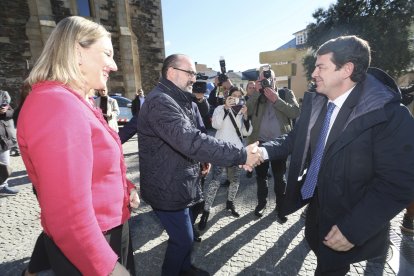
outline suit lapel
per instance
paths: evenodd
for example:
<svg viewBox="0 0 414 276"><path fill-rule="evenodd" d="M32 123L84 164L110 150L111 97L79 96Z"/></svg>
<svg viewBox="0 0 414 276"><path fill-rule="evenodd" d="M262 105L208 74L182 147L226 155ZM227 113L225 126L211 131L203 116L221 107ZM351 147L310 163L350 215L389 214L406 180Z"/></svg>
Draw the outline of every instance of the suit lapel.
<svg viewBox="0 0 414 276"><path fill-rule="evenodd" d="M359 83L352 91L342 106L337 116L329 134L325 148L325 154L329 151L330 146L339 138L344 130L344 127L349 117L358 101L361 94L361 86Z"/></svg>

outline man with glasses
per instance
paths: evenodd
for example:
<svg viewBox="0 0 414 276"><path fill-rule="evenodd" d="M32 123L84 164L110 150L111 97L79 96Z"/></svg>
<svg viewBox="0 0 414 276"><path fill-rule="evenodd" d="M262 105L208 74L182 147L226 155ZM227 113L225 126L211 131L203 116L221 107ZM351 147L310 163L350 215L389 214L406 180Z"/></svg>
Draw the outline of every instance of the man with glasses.
<svg viewBox="0 0 414 276"><path fill-rule="evenodd" d="M224 142L202 133L197 128L194 112L192 106L192 87L196 80L195 64L188 56L175 54L165 58L162 69L162 75L158 84L147 96L138 116L133 119L138 135L140 174L140 190L143 200L151 206L169 235L168 243L162 268L162 275L209 275L209 273L191 265L191 253L193 242L193 233L191 215L189 208L201 200L200 171L200 162L205 162L223 166L230 166L244 164L255 166L260 163L261 157L257 152L257 144L241 149L230 143ZM120 132L121 141L125 141L134 134L130 123L126 132Z"/></svg>

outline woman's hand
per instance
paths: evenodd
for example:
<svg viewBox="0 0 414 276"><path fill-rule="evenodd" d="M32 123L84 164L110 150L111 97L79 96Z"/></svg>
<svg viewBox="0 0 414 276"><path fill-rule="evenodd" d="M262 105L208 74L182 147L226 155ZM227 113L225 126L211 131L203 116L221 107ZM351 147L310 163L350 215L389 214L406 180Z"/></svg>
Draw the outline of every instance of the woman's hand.
<svg viewBox="0 0 414 276"><path fill-rule="evenodd" d="M134 209L138 208L139 204L140 204L140 200L136 189L132 189L130 192L130 207Z"/></svg>

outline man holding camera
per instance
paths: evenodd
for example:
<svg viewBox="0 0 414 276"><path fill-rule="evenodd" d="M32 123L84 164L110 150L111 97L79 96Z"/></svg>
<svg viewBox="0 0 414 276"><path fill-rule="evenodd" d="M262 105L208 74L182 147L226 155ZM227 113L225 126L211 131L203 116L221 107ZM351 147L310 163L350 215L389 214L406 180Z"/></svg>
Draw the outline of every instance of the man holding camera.
<svg viewBox="0 0 414 276"><path fill-rule="evenodd" d="M262 143L273 140L283 134L290 132L292 128L291 120L299 116L300 111L299 106L292 91L288 89L284 89L283 96L281 90L276 88L274 71L267 65L261 72L256 83L256 89L261 93L256 93L252 94L247 102L248 114L252 122L253 130L252 134L248 138L248 143L250 144L256 141ZM274 183L274 189L276 196L276 213L286 186L285 174L286 170L286 159L281 160L266 161L255 168L256 174L258 203L254 212L256 216L262 217L267 204L268 188L268 171L270 164L273 175ZM284 223L287 219L278 215L280 222Z"/></svg>
<svg viewBox="0 0 414 276"><path fill-rule="evenodd" d="M206 81L208 77L200 73L198 73L196 77L196 81L193 85L193 89L192 92L193 97L192 99L193 101L197 106L199 112L203 121L204 125L207 129L211 127L211 123L209 119L210 106L207 100L204 96L207 90L207 83Z"/></svg>

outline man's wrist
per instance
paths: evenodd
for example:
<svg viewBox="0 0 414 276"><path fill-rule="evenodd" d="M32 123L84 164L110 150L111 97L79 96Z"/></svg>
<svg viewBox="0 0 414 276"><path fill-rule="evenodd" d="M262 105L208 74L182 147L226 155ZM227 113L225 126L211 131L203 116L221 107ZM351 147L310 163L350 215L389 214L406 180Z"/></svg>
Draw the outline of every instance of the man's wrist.
<svg viewBox="0 0 414 276"><path fill-rule="evenodd" d="M262 154L262 158L265 160L268 160L269 158L268 153L265 147L259 147L259 150L260 148Z"/></svg>

